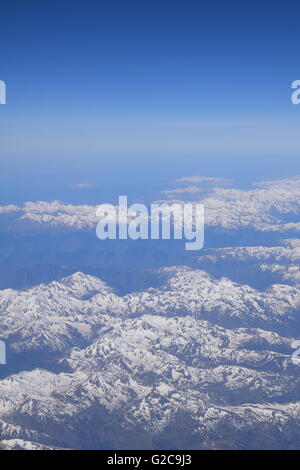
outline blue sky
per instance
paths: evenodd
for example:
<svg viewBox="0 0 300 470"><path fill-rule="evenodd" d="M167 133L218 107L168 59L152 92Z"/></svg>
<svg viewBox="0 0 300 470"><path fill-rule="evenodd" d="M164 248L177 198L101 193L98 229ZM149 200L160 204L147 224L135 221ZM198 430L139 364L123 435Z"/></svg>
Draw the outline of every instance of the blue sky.
<svg viewBox="0 0 300 470"><path fill-rule="evenodd" d="M1 55L0 78L7 82L7 105L0 107L0 155L3 170L1 179L1 200L37 198L76 197L65 189L77 183L90 182L104 189L126 180L119 192L127 187L143 188L147 179L149 191L175 177L193 173L242 178L245 173L252 179L293 175L299 172L299 140L300 107L292 106L290 98L292 80L300 79L299 54L299 25L300 3L296 0L231 1L103 0L62 2L12 1L1 7L0 32ZM79 197L95 197L81 193Z"/></svg>

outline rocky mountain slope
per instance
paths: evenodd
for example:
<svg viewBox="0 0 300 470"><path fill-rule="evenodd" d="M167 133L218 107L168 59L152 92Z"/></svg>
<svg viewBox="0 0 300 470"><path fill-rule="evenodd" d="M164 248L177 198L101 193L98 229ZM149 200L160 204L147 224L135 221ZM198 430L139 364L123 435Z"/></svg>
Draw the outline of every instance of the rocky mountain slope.
<svg viewBox="0 0 300 470"><path fill-rule="evenodd" d="M121 297L99 279L78 272L61 280L24 291L5 290L0 293L1 336L8 343L9 373L0 382L0 435L8 447L39 448L174 448L298 448L300 440L299 430L300 408L300 368L291 361L292 341L297 332L299 312L299 289L295 286L275 285L263 292L222 278L217 280L203 271L176 267L157 271L161 286Z"/></svg>

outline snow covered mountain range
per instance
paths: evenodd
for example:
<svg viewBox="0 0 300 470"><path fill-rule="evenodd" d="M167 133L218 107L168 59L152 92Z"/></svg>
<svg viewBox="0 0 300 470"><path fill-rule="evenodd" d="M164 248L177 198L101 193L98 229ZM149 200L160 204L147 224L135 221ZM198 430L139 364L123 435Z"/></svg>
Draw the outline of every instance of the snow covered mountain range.
<svg viewBox="0 0 300 470"><path fill-rule="evenodd" d="M292 234L298 234L300 229L300 177L288 179L255 183L252 189L245 190L226 187L228 183L213 178L207 182L198 177L193 177L194 186L187 186L189 179L180 179L186 186L162 191L162 195L167 197L168 202L181 202L187 199L199 202L205 205L205 226L227 230L251 229L265 233L274 232ZM22 206L10 205L0 207L0 215L6 216L10 214L12 218L9 223L11 230L44 229L93 230L98 220L96 213L97 206L87 205L75 205L54 201L50 202L42 201L33 202L29 201ZM99 200L99 204L107 202Z"/></svg>
<svg viewBox="0 0 300 470"><path fill-rule="evenodd" d="M29 202L20 207L12 205L0 207L0 282L10 288L0 289L0 337L7 345L7 365L0 365L0 440L6 449L165 449L296 449L300 447L300 365L291 359L295 350L292 342L300 339L300 178L261 183L248 190L230 189L228 181L195 176L179 179L177 188L161 191L167 201L199 200L205 204L208 235L205 250L186 255L168 245L164 249L134 245L123 246L102 245L97 252L93 237L96 221L95 206L76 206L59 202Z"/></svg>
<svg viewBox="0 0 300 470"><path fill-rule="evenodd" d="M285 285L275 285L265 291L258 291L246 285L240 285L225 278L217 280L203 271L186 268L169 268L158 271L162 286L120 297L100 279L80 273L24 291L5 290L0 293L1 317L1 334L9 346L11 364L17 368L0 382L0 428L4 444L25 447L29 445L71 448L114 448L183 447L186 441L195 448L217 447L244 448L249 446L248 435L263 429L269 431L263 441L264 446L296 447L299 437L300 402L299 398L300 368L291 361L293 333L299 332L299 288ZM183 436L178 430L178 426L188 430ZM256 436L251 446L261 446Z"/></svg>

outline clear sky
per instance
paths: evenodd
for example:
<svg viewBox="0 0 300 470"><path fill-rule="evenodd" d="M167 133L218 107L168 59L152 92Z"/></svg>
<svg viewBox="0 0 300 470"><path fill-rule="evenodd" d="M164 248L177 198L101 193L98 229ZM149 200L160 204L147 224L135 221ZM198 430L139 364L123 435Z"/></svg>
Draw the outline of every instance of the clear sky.
<svg viewBox="0 0 300 470"><path fill-rule="evenodd" d="M80 183L90 183L105 191L111 186L121 185L118 192L135 187L138 193L147 183L151 191L177 177L195 173L207 175L254 179L299 174L300 127L300 106L291 105L291 82L300 78L299 46L300 42L300 0L223 1L219 0L126 0L20 1L12 0L1 4L0 25L0 45L1 49L0 78L7 83L7 104L0 106L1 201L49 198L95 198L88 190L75 197L71 187Z"/></svg>

